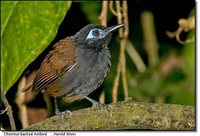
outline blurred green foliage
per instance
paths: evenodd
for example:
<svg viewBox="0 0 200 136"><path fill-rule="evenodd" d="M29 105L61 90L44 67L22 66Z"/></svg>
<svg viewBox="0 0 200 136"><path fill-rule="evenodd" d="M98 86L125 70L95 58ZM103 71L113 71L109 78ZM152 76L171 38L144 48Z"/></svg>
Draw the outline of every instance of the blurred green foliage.
<svg viewBox="0 0 200 136"><path fill-rule="evenodd" d="M161 103L169 103L191 105L195 105L195 53L194 46L195 48L194 41L186 45L177 45L169 43L163 42L159 42L160 48L160 60L159 64L152 68L147 65L147 71L144 73L139 73L135 67L132 61L130 60L128 55L126 55L127 61L127 75L129 86L129 96L138 101L152 102ZM110 45L110 48L112 56L112 62L113 64L110 72L104 83L105 88L107 96L106 98L107 102L111 102L113 80L115 75L116 75L117 61L119 51L118 46L119 43L115 43L112 45ZM122 83L120 79L119 94L118 96L119 100L123 100L125 98L123 96ZM163 74L161 69L162 65L169 66L170 68L167 73ZM195 36L194 31L190 31L186 39L185 40L194 38ZM134 45L143 43L143 41L139 42ZM134 33L130 33L130 35L138 35ZM143 58L145 56L140 56Z"/></svg>
<svg viewBox="0 0 200 136"><path fill-rule="evenodd" d="M143 74L135 73L128 73L132 76L129 76L129 88L130 96L131 96L138 101L155 102L180 104L193 105L195 104L195 57L194 42L191 43L186 45L181 45L183 46L181 51L175 51L170 47L166 50L170 50L165 53L161 59L160 63L155 67L153 68L149 68L148 66L148 70ZM165 64L169 66L170 62L166 60L169 59L169 57L171 61L175 60L177 64L171 64L171 69L166 73L165 74L161 73L161 64ZM188 38L190 38L194 37L194 31L190 31ZM153 79L155 74L158 76L157 79ZM176 60L177 59L178 58L177 57L180 59ZM183 61L183 66L182 64Z"/></svg>

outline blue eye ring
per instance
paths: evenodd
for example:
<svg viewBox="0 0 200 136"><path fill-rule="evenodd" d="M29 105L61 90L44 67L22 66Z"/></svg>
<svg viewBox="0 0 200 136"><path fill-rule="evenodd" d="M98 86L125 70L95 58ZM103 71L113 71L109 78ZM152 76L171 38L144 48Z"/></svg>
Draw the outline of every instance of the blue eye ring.
<svg viewBox="0 0 200 136"><path fill-rule="evenodd" d="M102 30L98 28L95 28L91 30L88 34L86 38L87 39L91 39L95 40L96 39L100 39L104 38L104 33L106 33Z"/></svg>

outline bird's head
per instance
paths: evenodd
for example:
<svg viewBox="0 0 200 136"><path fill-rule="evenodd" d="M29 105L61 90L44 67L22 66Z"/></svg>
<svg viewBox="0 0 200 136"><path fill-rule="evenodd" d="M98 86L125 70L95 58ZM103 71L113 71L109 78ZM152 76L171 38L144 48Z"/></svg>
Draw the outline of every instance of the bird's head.
<svg viewBox="0 0 200 136"><path fill-rule="evenodd" d="M78 45L83 47L85 48L89 48L97 50L100 50L106 47L107 47L108 43L110 42L112 33L116 30L122 27L124 25L122 24L109 27L105 27L101 25L93 24L89 24L83 28L73 36L73 38Z"/></svg>

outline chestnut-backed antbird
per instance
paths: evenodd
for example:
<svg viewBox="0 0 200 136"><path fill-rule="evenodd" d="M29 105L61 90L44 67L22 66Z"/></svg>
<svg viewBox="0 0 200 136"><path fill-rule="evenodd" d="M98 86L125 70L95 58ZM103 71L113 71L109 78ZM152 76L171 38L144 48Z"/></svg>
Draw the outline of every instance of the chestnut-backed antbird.
<svg viewBox="0 0 200 136"><path fill-rule="evenodd" d="M85 98L91 102L92 102L93 106L99 103L92 99L87 96L100 86L104 80L111 66L111 56L108 47L108 43L110 42L113 31L117 30L123 26L123 24L107 27L95 24L89 24L83 28L73 36L67 37L61 40L53 46L53 48L47 55L44 59L37 73L32 86L32 91L37 92L45 92L52 96L58 98L62 98L66 102L71 102ZM56 109L58 114L59 109Z"/></svg>

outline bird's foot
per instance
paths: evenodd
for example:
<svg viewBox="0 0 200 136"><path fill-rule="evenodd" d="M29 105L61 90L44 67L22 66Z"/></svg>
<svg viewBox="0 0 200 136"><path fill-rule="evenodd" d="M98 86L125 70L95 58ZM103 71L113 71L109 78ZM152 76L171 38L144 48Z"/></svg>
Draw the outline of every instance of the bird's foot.
<svg viewBox="0 0 200 136"><path fill-rule="evenodd" d="M62 112L57 108L55 109L55 113L58 117L59 115L63 120L65 115L67 113L71 114L72 112L68 110Z"/></svg>
<svg viewBox="0 0 200 136"><path fill-rule="evenodd" d="M64 119L64 116L67 112L71 114L71 111L67 110L62 112L59 110L56 97L54 97L55 107L55 115L60 116L61 116L62 119Z"/></svg>
<svg viewBox="0 0 200 136"><path fill-rule="evenodd" d="M94 108L98 108L107 109L109 107L105 104L103 104L96 101L95 100L92 104L93 109Z"/></svg>
<svg viewBox="0 0 200 136"><path fill-rule="evenodd" d="M109 107L105 104L100 103L86 96L85 98L92 103L92 107L94 108L98 108L99 107L105 109Z"/></svg>
<svg viewBox="0 0 200 136"><path fill-rule="evenodd" d="M112 117L112 115L108 105L100 103L86 96L85 98L92 103L92 108L99 108L107 110Z"/></svg>

